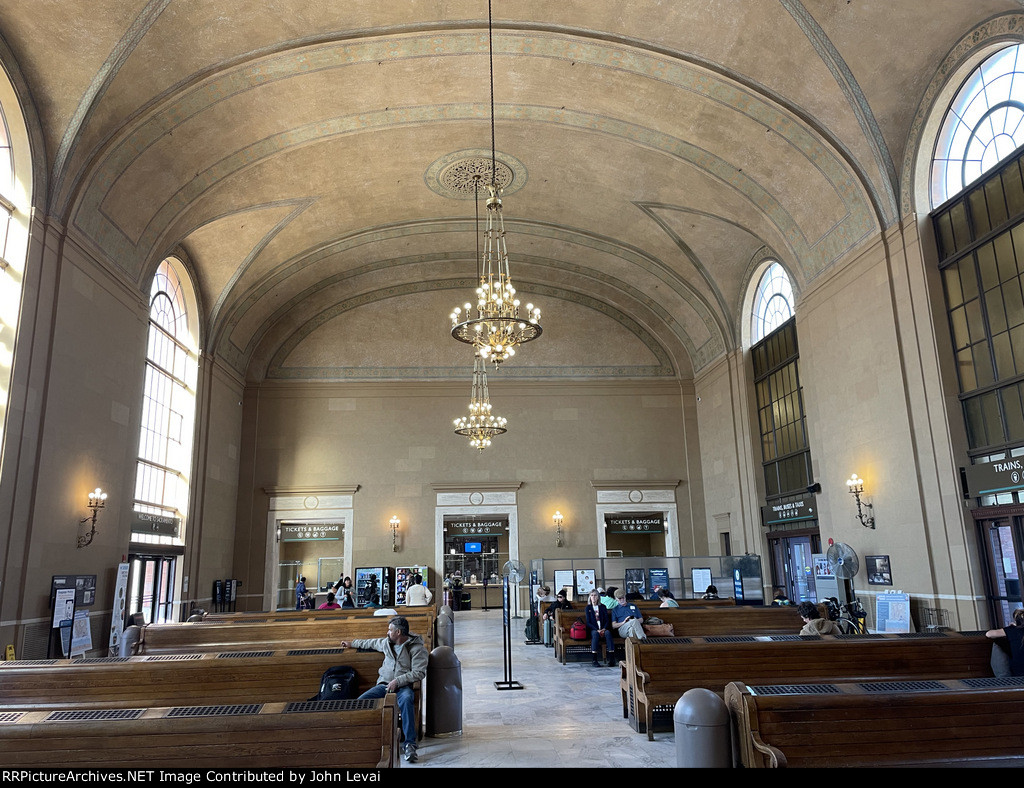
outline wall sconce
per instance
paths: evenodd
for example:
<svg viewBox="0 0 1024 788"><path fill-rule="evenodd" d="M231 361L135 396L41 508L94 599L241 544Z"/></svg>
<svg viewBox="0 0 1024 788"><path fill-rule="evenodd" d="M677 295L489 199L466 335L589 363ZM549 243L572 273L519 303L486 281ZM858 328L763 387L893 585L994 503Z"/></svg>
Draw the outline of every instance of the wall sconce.
<svg viewBox="0 0 1024 788"><path fill-rule="evenodd" d="M98 511L104 508L107 495L99 488L88 494L88 501L87 505L92 514L80 520L80 525L91 523L91 530L87 533L78 537L77 547L80 549L91 544L96 532L96 526Z"/></svg>
<svg viewBox="0 0 1024 788"><path fill-rule="evenodd" d="M863 487L863 480L854 473L846 483L848 490L855 498L858 512L856 517L864 527L875 529L875 524L874 517L864 513L864 509L873 510L873 504L862 501Z"/></svg>
<svg viewBox="0 0 1024 788"><path fill-rule="evenodd" d="M390 518L390 526L392 531L393 543L393 552L397 552L397 533L401 522L397 515Z"/></svg>
<svg viewBox="0 0 1024 788"><path fill-rule="evenodd" d="M552 517L553 522L556 528L556 547L563 547L564 543L562 531L562 526L564 518L560 511L556 511Z"/></svg>

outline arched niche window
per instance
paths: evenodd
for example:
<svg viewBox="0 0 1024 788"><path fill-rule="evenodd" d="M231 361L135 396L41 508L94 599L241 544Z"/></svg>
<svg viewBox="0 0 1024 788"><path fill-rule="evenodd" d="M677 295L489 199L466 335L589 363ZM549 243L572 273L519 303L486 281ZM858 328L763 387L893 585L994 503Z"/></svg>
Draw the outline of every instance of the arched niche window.
<svg viewBox="0 0 1024 788"><path fill-rule="evenodd" d="M163 544L179 544L183 542L181 527L188 509L189 488L193 440L197 371L197 311L193 291L182 266L171 257L162 262L155 273L151 289L145 384L134 500L135 512L157 516L157 535L133 534L133 541ZM171 535L175 523L178 527L177 536Z"/></svg>
<svg viewBox="0 0 1024 788"><path fill-rule="evenodd" d="M12 87L0 68L0 429L6 431L6 419L16 338L20 319L21 294L26 264L32 187L32 170L27 127Z"/></svg>
<svg viewBox="0 0 1024 788"><path fill-rule="evenodd" d="M969 75L951 103L940 129L931 166L930 187L931 207L937 207L958 193L1024 144L1024 53L1020 44L1004 48L987 58Z"/></svg>
<svg viewBox="0 0 1024 788"><path fill-rule="evenodd" d="M751 320L751 344L755 344L782 325L794 315L793 303L794 299L793 289L789 276L780 263L774 261L765 271L758 283L753 302Z"/></svg>

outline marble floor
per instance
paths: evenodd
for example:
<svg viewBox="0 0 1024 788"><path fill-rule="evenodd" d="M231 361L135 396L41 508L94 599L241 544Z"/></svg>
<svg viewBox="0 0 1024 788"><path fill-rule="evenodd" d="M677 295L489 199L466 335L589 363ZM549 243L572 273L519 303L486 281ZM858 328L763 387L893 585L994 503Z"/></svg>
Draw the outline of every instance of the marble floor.
<svg viewBox="0 0 1024 788"><path fill-rule="evenodd" d="M592 667L588 661L560 665L552 648L525 644L524 619L512 620L512 676L524 689L498 690L494 684L505 680L501 610L455 612L455 652L461 664L463 692L463 735L443 738L426 737L420 742L418 764L401 763L403 767L528 768L579 767L652 768L677 766L673 732L657 733L653 742L633 730L622 714L618 668Z"/></svg>

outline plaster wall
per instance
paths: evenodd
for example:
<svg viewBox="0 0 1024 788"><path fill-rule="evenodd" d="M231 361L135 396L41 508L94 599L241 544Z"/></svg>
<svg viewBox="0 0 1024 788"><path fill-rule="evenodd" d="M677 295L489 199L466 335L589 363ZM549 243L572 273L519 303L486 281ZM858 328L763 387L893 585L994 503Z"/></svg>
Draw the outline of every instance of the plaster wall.
<svg viewBox="0 0 1024 788"><path fill-rule="evenodd" d="M350 548L357 565L435 564L435 483L481 484L518 483L519 560L598 555L595 480L681 479L700 488L697 433L686 429L679 383L617 382L564 383L491 381L490 393L494 412L509 418L509 431L481 453L451 431L451 419L465 411L468 386L448 384L266 384L246 389L243 423L243 456L235 553L236 576L242 577L247 604L256 600L265 562L267 488L325 488L342 484L360 486L353 498L355 524ZM708 551L703 529L694 537L694 509L701 523L700 497L677 491L687 504L679 509L680 542L702 554ZM551 517L556 509L563 513L565 546L557 549ZM398 553L392 552L389 520L395 514L403 521Z"/></svg>

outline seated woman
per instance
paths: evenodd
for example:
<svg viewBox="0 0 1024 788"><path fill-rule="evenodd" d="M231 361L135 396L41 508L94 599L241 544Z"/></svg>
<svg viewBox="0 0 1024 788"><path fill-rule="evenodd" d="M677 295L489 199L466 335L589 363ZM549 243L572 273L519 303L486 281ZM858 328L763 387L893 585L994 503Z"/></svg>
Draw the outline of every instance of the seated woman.
<svg viewBox="0 0 1024 788"><path fill-rule="evenodd" d="M717 587L713 585L709 585L704 593L701 598L705 600L719 599L718 591Z"/></svg>
<svg viewBox="0 0 1024 788"><path fill-rule="evenodd" d="M339 609L342 607L336 601L335 593L331 592L328 592L326 602L320 605L317 609Z"/></svg>
<svg viewBox="0 0 1024 788"><path fill-rule="evenodd" d="M818 606L811 602L802 602L798 607L797 612L805 623L798 634L802 636L825 635L837 635L842 634L841 629L832 621L821 617Z"/></svg>
<svg viewBox="0 0 1024 788"><path fill-rule="evenodd" d="M567 594L564 589L559 591L556 596L555 601L550 604L542 616L542 620L554 620L556 609L573 610L573 606L567 599Z"/></svg>
<svg viewBox="0 0 1024 788"><path fill-rule="evenodd" d="M661 600L660 608L678 608L679 606L677 602L672 595L671 592L664 588L660 588L658 591L658 595Z"/></svg>
<svg viewBox="0 0 1024 788"><path fill-rule="evenodd" d="M992 639L1007 638L1010 648L1011 656L1009 668L1012 676L1024 676L1024 608L1018 608L1013 613L1013 623L1007 627L987 631L985 636Z"/></svg>
<svg viewBox="0 0 1024 788"><path fill-rule="evenodd" d="M790 600L786 595L784 589L781 587L777 587L774 592L773 599L771 603L772 606L788 606L792 604Z"/></svg>
<svg viewBox="0 0 1024 788"><path fill-rule="evenodd" d="M592 653L592 663L593 667L599 667L600 645L601 638L605 639L607 659L607 664L610 668L616 664L611 617L608 610L600 601L600 595L596 589L589 594L589 599L586 611L586 623L592 637L591 649Z"/></svg>

